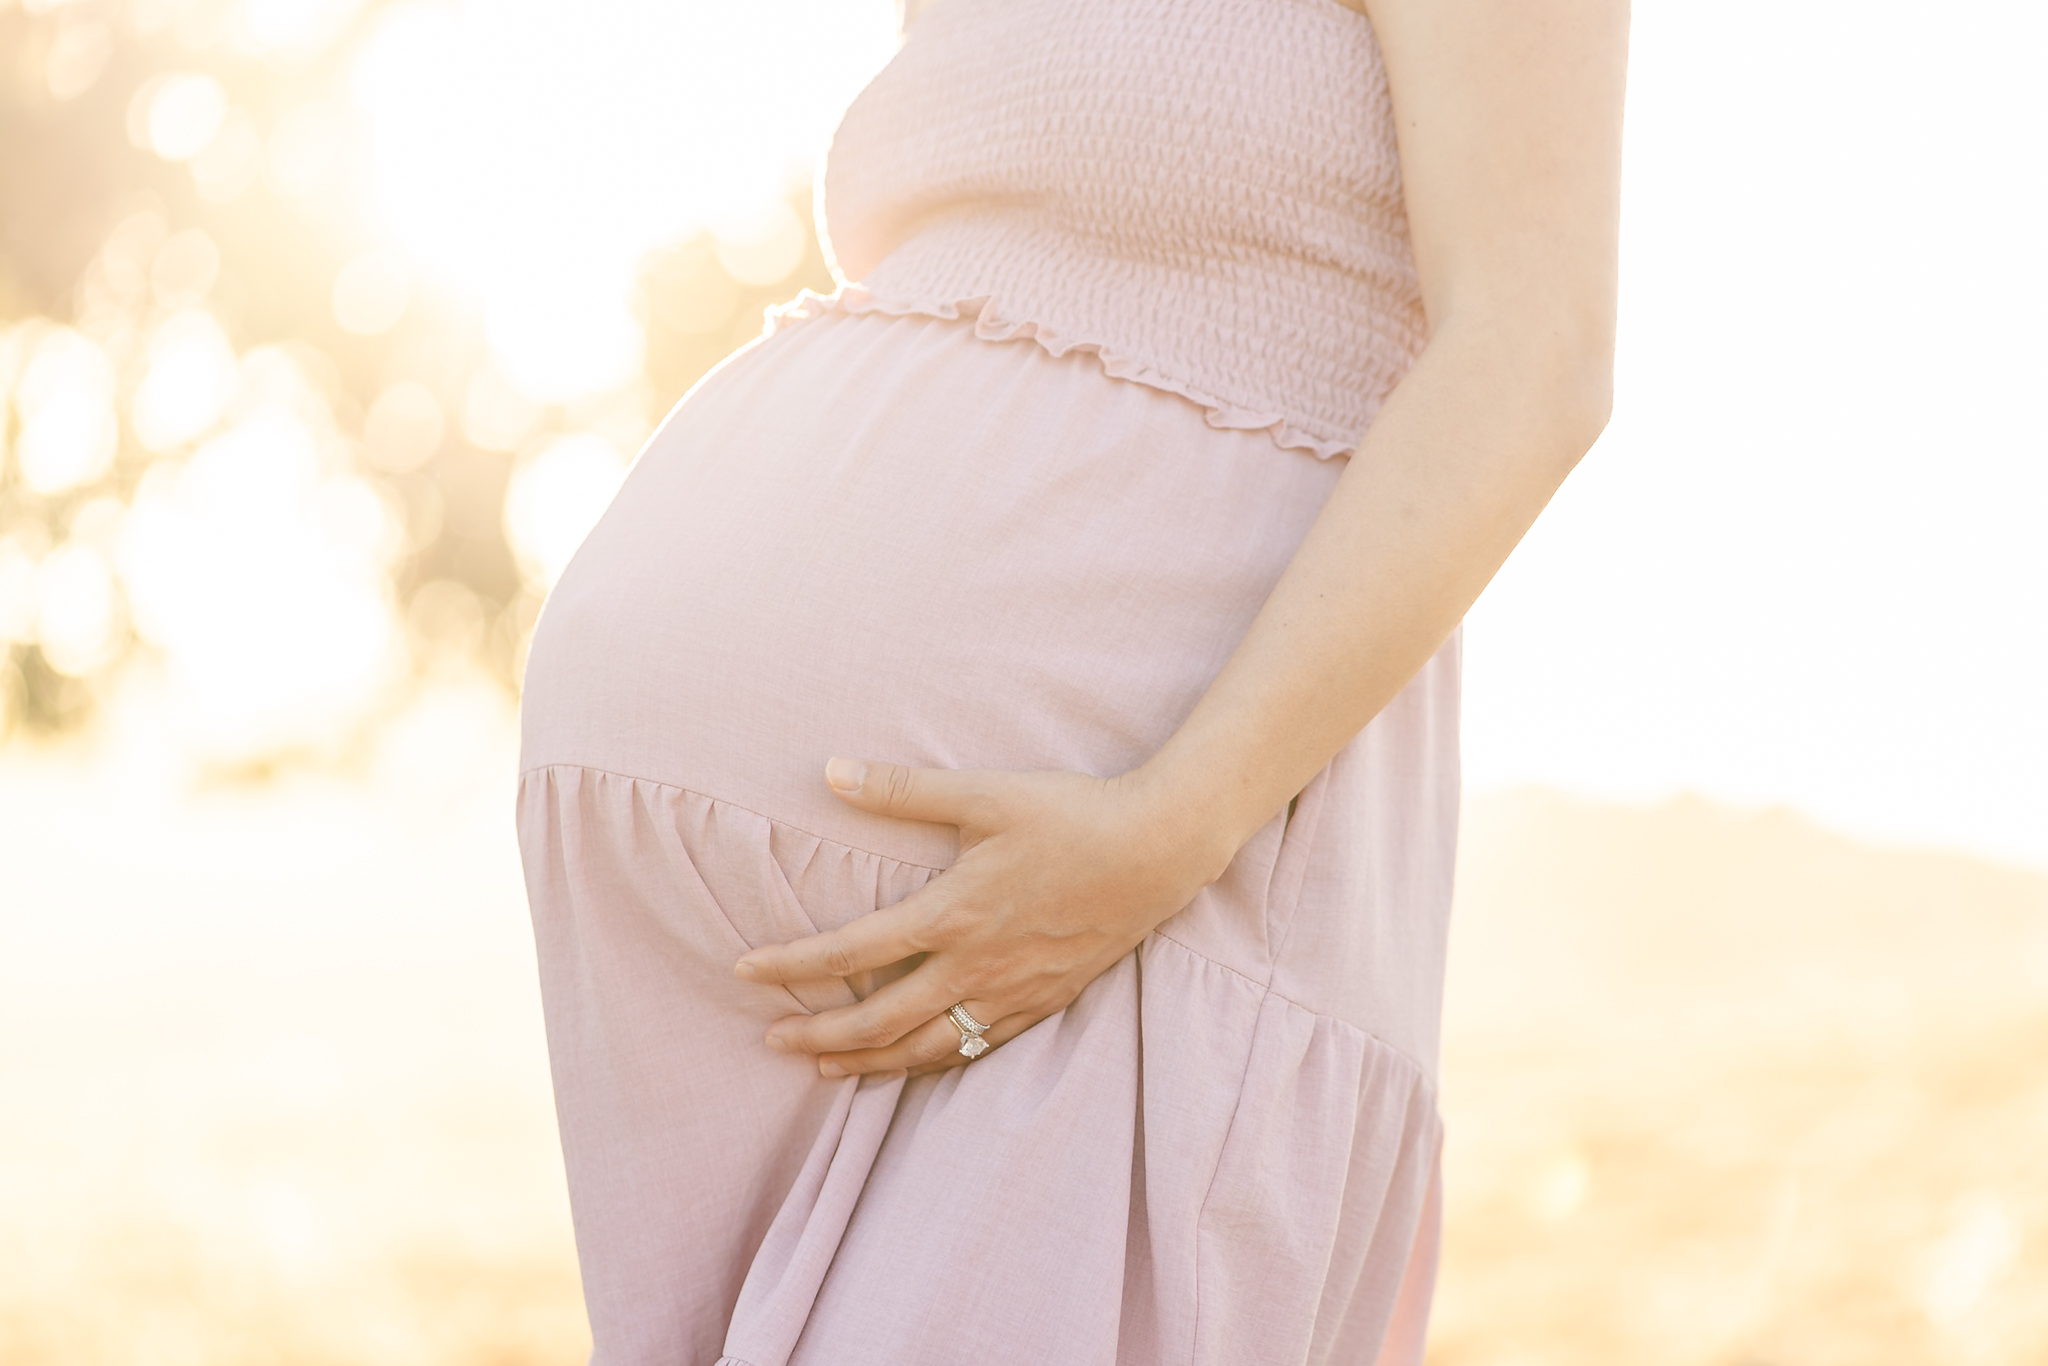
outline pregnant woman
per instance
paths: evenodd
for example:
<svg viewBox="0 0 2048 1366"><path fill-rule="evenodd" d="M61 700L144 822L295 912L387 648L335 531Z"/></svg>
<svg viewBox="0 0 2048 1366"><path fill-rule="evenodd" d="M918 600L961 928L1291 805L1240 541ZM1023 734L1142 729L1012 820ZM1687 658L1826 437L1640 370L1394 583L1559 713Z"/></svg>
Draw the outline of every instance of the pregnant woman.
<svg viewBox="0 0 2048 1366"><path fill-rule="evenodd" d="M837 127L823 175L823 220L841 289L799 299L675 408L545 605L527 671L519 815L578 1247L599 1366L1035 1366L1420 1362L1439 1230L1438 1029L1458 801L1458 621L1607 420L1611 367L1626 0L936 0Z"/></svg>

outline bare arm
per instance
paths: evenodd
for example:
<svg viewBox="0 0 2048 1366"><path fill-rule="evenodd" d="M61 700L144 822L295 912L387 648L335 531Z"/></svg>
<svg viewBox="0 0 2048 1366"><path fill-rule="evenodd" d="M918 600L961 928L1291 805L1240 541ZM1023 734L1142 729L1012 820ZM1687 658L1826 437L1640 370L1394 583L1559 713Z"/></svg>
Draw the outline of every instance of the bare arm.
<svg viewBox="0 0 2048 1366"><path fill-rule="evenodd" d="M1627 0L1366 0L1385 55L1398 125L1406 205L1432 334L1427 348L1371 426L1334 493L1238 649L1181 729L1141 771L1148 782L1203 804L1225 860L1390 701L1454 628L1607 421L1612 365L1620 136L1627 31Z"/></svg>
<svg viewBox="0 0 2048 1366"><path fill-rule="evenodd" d="M863 971L924 953L922 965L856 1005L776 1022L770 1045L818 1055L827 1074L959 1063L945 1007L964 999L997 1045L1057 1010L1222 872L1238 848L1379 712L1446 638L1604 425L1608 413L1614 314L1621 111L1627 36L1627 0L1363 0L1384 51L1398 127L1405 196L1432 339L1385 405L1252 627L1184 724L1148 762L1115 780L1064 773L926 770L834 759L826 775L842 799L871 812L958 825L963 849L955 865L913 896L826 934L746 954L736 970L751 981L780 982Z"/></svg>

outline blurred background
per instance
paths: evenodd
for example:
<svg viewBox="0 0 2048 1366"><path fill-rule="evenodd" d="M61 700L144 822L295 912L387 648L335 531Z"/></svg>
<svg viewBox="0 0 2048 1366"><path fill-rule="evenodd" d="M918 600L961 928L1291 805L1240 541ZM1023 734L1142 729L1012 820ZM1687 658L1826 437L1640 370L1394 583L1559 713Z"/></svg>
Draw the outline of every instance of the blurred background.
<svg viewBox="0 0 2048 1366"><path fill-rule="evenodd" d="M832 288L811 224L811 177L836 115L896 45L888 1L0 0L0 1362L15 1363L572 1363L586 1350L509 809L523 641L548 588L661 414L799 288ZM2010 0L1949 5L1743 0L1710 9L1646 0L1636 14L1628 135L1622 352L1616 420L1468 623L1467 808L1446 1040L1450 1230L1431 1361L1447 1366L1566 1363L2036 1363L2048 1351L2048 806L2048 299L2047 10Z"/></svg>

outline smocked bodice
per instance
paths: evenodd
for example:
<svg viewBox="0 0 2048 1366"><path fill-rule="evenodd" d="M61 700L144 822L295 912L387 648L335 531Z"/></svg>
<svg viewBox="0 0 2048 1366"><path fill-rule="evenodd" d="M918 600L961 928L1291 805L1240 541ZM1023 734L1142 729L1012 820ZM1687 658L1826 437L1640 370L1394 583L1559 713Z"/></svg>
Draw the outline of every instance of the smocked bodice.
<svg viewBox="0 0 2048 1366"><path fill-rule="evenodd" d="M822 224L842 287L838 298L801 305L973 317L985 336L1032 336L1053 351L1093 350L1112 374L1169 389L1205 405L1215 426L1270 429L1279 443L1328 456L1348 451L1423 343L1424 321L1408 239L1385 73L1368 19L1330 0L939 0L910 30L901 51L849 107L834 135L823 173Z"/></svg>

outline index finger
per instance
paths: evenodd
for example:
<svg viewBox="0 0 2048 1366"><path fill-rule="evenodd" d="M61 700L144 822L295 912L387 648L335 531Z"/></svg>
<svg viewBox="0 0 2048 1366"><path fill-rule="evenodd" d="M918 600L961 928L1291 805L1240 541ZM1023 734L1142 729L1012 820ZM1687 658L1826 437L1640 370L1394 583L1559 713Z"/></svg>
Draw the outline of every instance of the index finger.
<svg viewBox="0 0 2048 1366"><path fill-rule="evenodd" d="M834 977L842 978L894 963L921 951L908 941L909 928L923 916L923 889L906 899L858 917L844 926L784 944L765 946L743 955L734 966L736 977L769 985Z"/></svg>

